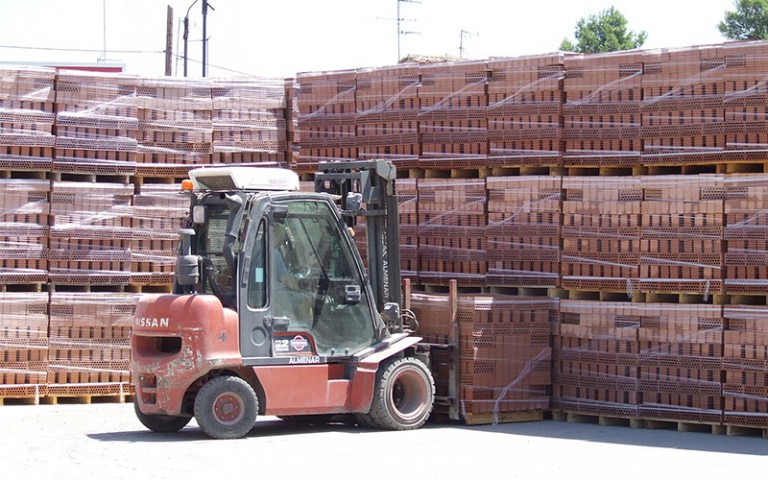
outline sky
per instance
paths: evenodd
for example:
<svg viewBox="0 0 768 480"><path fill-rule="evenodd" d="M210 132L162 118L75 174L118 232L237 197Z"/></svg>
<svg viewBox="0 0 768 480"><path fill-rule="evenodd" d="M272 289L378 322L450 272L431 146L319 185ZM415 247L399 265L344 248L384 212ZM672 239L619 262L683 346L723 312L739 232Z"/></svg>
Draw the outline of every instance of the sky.
<svg viewBox="0 0 768 480"><path fill-rule="evenodd" d="M725 42L717 28L726 11L735 9L733 0L295 0L208 0L207 30L208 44L208 77L253 76L283 78L295 77L298 73L341 70L392 65L405 55L447 55L469 59L537 55L556 51L564 38L573 39L578 20L613 6L627 18L629 31L649 33L644 49L675 48ZM189 11L188 77L202 77L203 0L0 0L0 63L95 63L101 61L123 64L127 73L145 76L164 75L167 5L173 6L173 74L183 76L182 20ZM398 36L398 7L401 32Z"/></svg>

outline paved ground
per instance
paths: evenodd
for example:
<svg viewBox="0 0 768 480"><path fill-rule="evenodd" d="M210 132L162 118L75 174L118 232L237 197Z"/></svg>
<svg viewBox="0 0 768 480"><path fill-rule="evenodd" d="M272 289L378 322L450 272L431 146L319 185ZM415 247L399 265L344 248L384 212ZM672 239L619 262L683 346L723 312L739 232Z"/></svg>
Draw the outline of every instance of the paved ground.
<svg viewBox="0 0 768 480"><path fill-rule="evenodd" d="M135 418L131 404L94 404L90 405L49 405L31 406L9 405L0 407L0 476L8 479L7 472L25 472L28 478L86 479L172 479L190 476L220 480L230 475L255 479L288 477L337 480L346 477L433 479L605 479L695 478L700 479L763 479L768 465L768 440L755 436L732 436L551 421L477 426L454 424L430 424L415 432L384 432L339 424L327 426L297 426L272 417L260 418L251 433L243 440L213 440L204 435L194 422L177 434L155 434L148 431Z"/></svg>

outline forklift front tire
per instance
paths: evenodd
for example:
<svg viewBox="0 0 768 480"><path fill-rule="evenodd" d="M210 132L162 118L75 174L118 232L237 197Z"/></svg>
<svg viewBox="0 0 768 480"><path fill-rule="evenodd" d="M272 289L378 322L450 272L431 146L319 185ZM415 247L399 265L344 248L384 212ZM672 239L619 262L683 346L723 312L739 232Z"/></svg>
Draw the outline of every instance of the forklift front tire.
<svg viewBox="0 0 768 480"><path fill-rule="evenodd" d="M158 433L174 433L185 427L190 421L192 417L186 416L175 416L165 415L145 414L141 411L137 402L134 402L134 407L136 415L140 422L151 431Z"/></svg>
<svg viewBox="0 0 768 480"><path fill-rule="evenodd" d="M427 421L433 408L435 387L431 373L424 363L415 357L406 357L393 359L381 365L377 374L372 405L367 417L371 424L379 428L391 430L406 430L419 428Z"/></svg>
<svg viewBox="0 0 768 480"><path fill-rule="evenodd" d="M211 379L198 391L194 404L194 412L197 423L205 433L214 438L221 439L231 439L244 437L254 426L258 412L258 399L252 387L244 380L235 376L222 376Z"/></svg>

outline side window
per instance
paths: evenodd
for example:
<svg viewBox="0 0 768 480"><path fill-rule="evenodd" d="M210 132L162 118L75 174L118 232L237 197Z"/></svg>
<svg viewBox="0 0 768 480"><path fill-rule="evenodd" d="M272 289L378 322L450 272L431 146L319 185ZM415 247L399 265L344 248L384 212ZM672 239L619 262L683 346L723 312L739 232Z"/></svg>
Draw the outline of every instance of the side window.
<svg viewBox="0 0 768 480"><path fill-rule="evenodd" d="M259 224L254 243L251 259L251 271L248 272L249 278L247 294L249 307L257 309L265 307L267 303L266 255L267 250L266 243L266 229L265 222L263 219Z"/></svg>
<svg viewBox="0 0 768 480"><path fill-rule="evenodd" d="M227 225L229 221L230 214L229 209L221 205L208 205L208 219L201 229L200 234L197 238L198 246L198 253L204 257L207 264L206 268L211 268L211 275L203 275L203 287L202 292L216 295L225 306L234 308L235 290L235 273L227 262L225 253ZM236 238L232 248L233 253L236 258L240 248L240 243Z"/></svg>

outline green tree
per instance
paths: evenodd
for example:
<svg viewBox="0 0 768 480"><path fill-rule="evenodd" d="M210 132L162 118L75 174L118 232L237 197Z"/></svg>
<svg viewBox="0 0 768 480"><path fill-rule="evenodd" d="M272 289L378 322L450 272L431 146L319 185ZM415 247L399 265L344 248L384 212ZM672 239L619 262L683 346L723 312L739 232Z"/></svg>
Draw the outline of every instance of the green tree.
<svg viewBox="0 0 768 480"><path fill-rule="evenodd" d="M613 6L597 14L580 19L576 26L575 35L576 40L575 44L568 39L564 39L560 46L561 51L573 51L583 53L598 53L633 49L641 47L647 39L647 34L644 30L636 34L627 30L627 19Z"/></svg>
<svg viewBox="0 0 768 480"><path fill-rule="evenodd" d="M722 35L728 39L733 40L759 40L768 39L768 0L736 0L734 3L735 11L726 11L724 20L718 24L718 28Z"/></svg>

